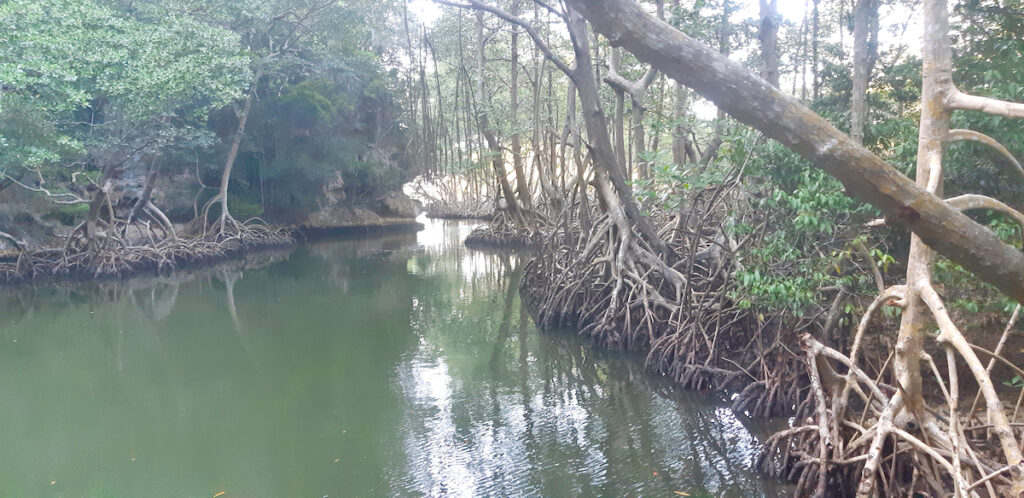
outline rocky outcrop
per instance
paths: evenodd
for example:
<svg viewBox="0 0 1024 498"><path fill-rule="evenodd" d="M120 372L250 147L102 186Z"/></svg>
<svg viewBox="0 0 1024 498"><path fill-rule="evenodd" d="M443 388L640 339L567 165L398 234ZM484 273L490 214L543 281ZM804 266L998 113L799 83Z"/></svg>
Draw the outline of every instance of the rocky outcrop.
<svg viewBox="0 0 1024 498"><path fill-rule="evenodd" d="M308 236L332 235L357 231L418 230L423 226L415 221L414 216L405 217L389 216L384 216L363 207L334 205L328 207L324 207L312 214L298 227L298 231Z"/></svg>
<svg viewBox="0 0 1024 498"><path fill-rule="evenodd" d="M335 227L366 226L373 225L379 223L382 218L376 213L365 208L334 205L322 208L311 215L301 224L302 228L319 229L329 229Z"/></svg>
<svg viewBox="0 0 1024 498"><path fill-rule="evenodd" d="M418 215L416 202L401 191L392 191L385 194L378 202L376 208L376 212L382 216L388 217L409 218L414 218Z"/></svg>

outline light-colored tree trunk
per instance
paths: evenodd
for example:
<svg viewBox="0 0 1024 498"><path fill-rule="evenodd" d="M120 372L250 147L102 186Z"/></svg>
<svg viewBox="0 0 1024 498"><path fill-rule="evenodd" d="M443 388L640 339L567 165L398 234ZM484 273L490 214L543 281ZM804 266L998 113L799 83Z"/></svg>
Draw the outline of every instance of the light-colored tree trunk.
<svg viewBox="0 0 1024 498"><path fill-rule="evenodd" d="M677 122L673 130L673 141L672 145L673 159L674 163L681 166L687 163L693 163L697 162L697 154L694 146L690 139L691 131L689 127L684 123L688 116L689 107L688 104L688 91L685 86L675 83L675 97L674 118Z"/></svg>
<svg viewBox="0 0 1024 498"><path fill-rule="evenodd" d="M218 193L216 197L220 205L219 227L221 232L225 231L226 224L230 216L228 205L228 189L233 168L246 127L247 122L255 98L258 85L264 71L261 66L255 73L251 88L239 117L239 123L232 140L222 173ZM205 216L202 223L206 223Z"/></svg>
<svg viewBox="0 0 1024 498"><path fill-rule="evenodd" d="M819 41L820 25L819 8L820 0L812 0L812 32L811 36L812 58L811 75L812 73L812 97L816 102L820 96L819 63Z"/></svg>

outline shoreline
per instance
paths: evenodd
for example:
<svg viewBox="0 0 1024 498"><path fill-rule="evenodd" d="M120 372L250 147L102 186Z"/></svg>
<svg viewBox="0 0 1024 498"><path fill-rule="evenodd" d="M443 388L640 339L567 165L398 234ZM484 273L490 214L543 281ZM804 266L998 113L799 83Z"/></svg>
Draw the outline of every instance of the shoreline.
<svg viewBox="0 0 1024 498"><path fill-rule="evenodd" d="M28 254L28 262L21 255L0 262L0 288L11 288L41 284L118 281L147 276L162 276L182 271L207 268L230 261L239 260L254 254L292 249L300 244L335 239L397 233L417 233L425 226L414 219L383 219L371 223L318 227L298 226L278 228L279 233L272 233L261 237L233 238L220 242L204 242L196 238L161 241L154 245L132 246L98 254L89 261L73 261L87 256L83 253L68 255L58 248L42 249ZM129 261L117 261L130 251L146 252L145 258Z"/></svg>

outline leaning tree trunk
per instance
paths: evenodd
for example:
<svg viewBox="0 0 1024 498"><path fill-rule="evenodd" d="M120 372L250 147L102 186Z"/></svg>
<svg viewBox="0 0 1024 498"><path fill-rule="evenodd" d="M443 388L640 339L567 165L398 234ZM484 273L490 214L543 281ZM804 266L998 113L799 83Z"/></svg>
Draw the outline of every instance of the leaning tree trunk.
<svg viewBox="0 0 1024 498"><path fill-rule="evenodd" d="M848 195L874 205L884 213L888 222L909 228L931 247L1017 300L1024 300L1024 254L1002 241L991 231L972 220L955 208L910 180L793 98L783 94L762 79L751 74L737 62L730 60L652 16L632 0L567 0L567 4L583 13L591 23L615 45L628 49L639 58L693 89L741 122L748 124L793 150L843 183ZM1009 117L1024 117L1024 105L1012 105L958 93L951 103L958 109L991 110Z"/></svg>
<svg viewBox="0 0 1024 498"><path fill-rule="evenodd" d="M917 484L945 494L941 467L952 480L953 491L960 496L994 478L1014 497L1024 493L1021 450L990 376L972 346L953 323L931 281L934 248L1020 301L1024 295L1024 255L959 211L981 207L1002 211L1023 222L1024 215L998 201L982 196L965 196L942 201L942 146L951 139L970 139L994 146L1003 155L1006 149L987 136L965 130L949 131L949 117L953 110L979 110L1010 118L1024 117L1024 105L962 94L952 83L952 62L945 0L924 1L925 34L922 103L917 183L910 181L810 111L735 64L653 18L630 0L567 0L570 5L580 8L603 34L703 94L742 121L752 125L796 151L843 182L849 194L874 204L886 214L888 221L909 227L913 233L906 285L886 289L872 305L859 326L849 358L806 335L802 336L815 403L815 424L793 428L791 434L808 429L817 435L818 447L805 454L804 466L818 468L813 494L824 495L831 466L864 463L857 495L872 496L887 442L895 440L913 454L914 472L924 476ZM859 370L856 353L872 311L887 303L905 307L892 367L894 386L883 392L878 381ZM980 458L965 435L959 418L956 362L965 362L984 400L991 430L999 444L999 460ZM939 325L937 340L945 349L950 373L944 380L932 363L936 381L950 408L943 421L926 408L920 362L932 360L921 351L928 322ZM852 433L843 416L850 404L846 401L852 386L872 392L860 407L869 425ZM839 376L828 364L830 359L845 364L847 373ZM887 493L897 489L896 476L889 476ZM826 391L833 397L832 411L826 407ZM866 438L872 442L865 452Z"/></svg>
<svg viewBox="0 0 1024 498"><path fill-rule="evenodd" d="M258 83L263 74L263 68L259 67L255 74L250 91L239 117L239 123L230 148L222 173L218 193L214 199L220 203L219 227L220 233L224 232L228 222L235 221L230 217L228 205L228 190L231 174L246 127L247 122L256 94ZM206 224L206 215L204 211L202 222Z"/></svg>

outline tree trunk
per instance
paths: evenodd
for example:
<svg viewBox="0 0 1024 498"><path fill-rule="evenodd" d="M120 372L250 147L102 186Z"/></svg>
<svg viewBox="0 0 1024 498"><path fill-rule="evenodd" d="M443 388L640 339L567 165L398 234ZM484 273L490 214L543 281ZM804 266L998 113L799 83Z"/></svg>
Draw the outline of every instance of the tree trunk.
<svg viewBox="0 0 1024 498"><path fill-rule="evenodd" d="M613 129L614 135L616 156L618 164L624 169L627 179L630 177L630 172L628 167L625 140L625 127L624 110L625 94L624 90L612 87L615 93L615 99ZM613 47L610 59L610 67L617 68L620 55L619 49Z"/></svg>
<svg viewBox="0 0 1024 498"><path fill-rule="evenodd" d="M777 51L778 20L777 0L760 0L760 19L758 36L761 47L763 66L762 78L778 89L780 80L778 55Z"/></svg>
<svg viewBox="0 0 1024 498"><path fill-rule="evenodd" d="M642 100L631 96L631 115L632 137L634 149L633 156L633 164L638 178L647 178L647 172L643 162L642 156L645 150L644 115L644 104Z"/></svg>
<svg viewBox="0 0 1024 498"><path fill-rule="evenodd" d="M512 25L511 42L510 97L510 110L512 125L511 143L513 159L513 167L516 177L516 184L518 199L522 206L528 210L531 209L532 204L527 175L525 173L523 163L521 139L519 131L518 111L519 103L519 90L518 86L519 74L519 52L518 48L519 32L519 25ZM512 15L519 16L519 0L512 0Z"/></svg>
<svg viewBox="0 0 1024 498"><path fill-rule="evenodd" d="M647 244L670 264L674 263L674 254L659 236L648 218L641 214L629 186L624 178L622 165L617 163L616 156L611 144L604 112L601 105L590 52L588 31L585 20L573 11L570 12L569 29L574 42L574 50L576 57L576 67L573 79L576 84L588 137L591 142L589 146L594 158L594 163L599 169L595 175L595 184L600 187L601 183L610 180L616 197L623 211L622 215L631 222Z"/></svg>
<svg viewBox="0 0 1024 498"><path fill-rule="evenodd" d="M812 0L812 33L811 37L812 55L812 97L816 102L820 96L820 84L818 72L819 66L819 32L820 28L819 11L820 0Z"/></svg>
<svg viewBox="0 0 1024 498"><path fill-rule="evenodd" d="M501 193L507 205L506 207L517 221L521 221L521 211L508 178L503 158L503 151L494 131L491 129L487 112L483 108L485 100L485 46L483 12L477 12L476 32L477 38L477 84L476 88L477 114L477 120L480 131L486 141L491 155L491 162Z"/></svg>
<svg viewBox="0 0 1024 498"><path fill-rule="evenodd" d="M866 102L867 89L870 79L871 67L877 50L878 6L877 0L857 0L854 13L854 52L852 84L850 137L859 144L863 144L864 132L867 117Z"/></svg>
<svg viewBox="0 0 1024 498"><path fill-rule="evenodd" d="M261 66L255 74L250 91L239 118L239 123L235 134L233 138L221 177L217 198L219 201L221 209L219 223L221 233L225 230L226 222L229 216L228 203L228 189L230 178L234 163L237 157L240 144L245 132L247 120L251 110L255 97L259 81L263 74L263 69ZM207 222L204 218L203 223Z"/></svg>
<svg viewBox="0 0 1024 498"><path fill-rule="evenodd" d="M143 188L127 217L123 234L127 233L128 228L134 220L136 220L150 200L157 176L158 176L159 166L158 158L154 157L151 161L146 177L144 181Z"/></svg>
<svg viewBox="0 0 1024 498"><path fill-rule="evenodd" d="M674 118L676 121L676 125L673 130L673 141L672 145L673 161L677 165L681 166L687 163L693 163L697 162L697 153L690 139L691 129L684 123L688 116L688 96L686 87L680 84L676 83L675 107Z"/></svg>

